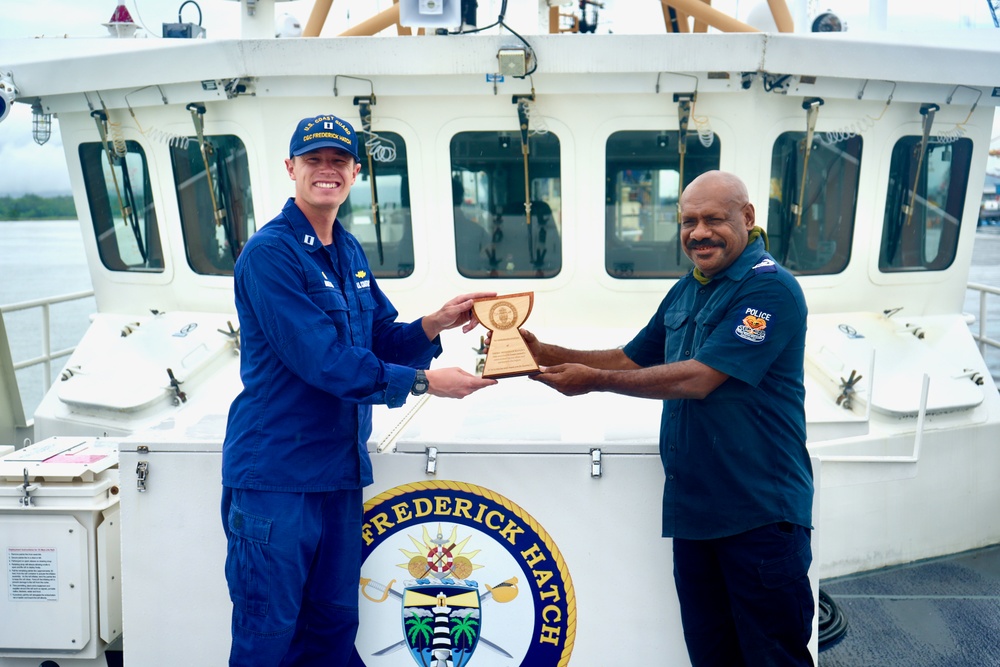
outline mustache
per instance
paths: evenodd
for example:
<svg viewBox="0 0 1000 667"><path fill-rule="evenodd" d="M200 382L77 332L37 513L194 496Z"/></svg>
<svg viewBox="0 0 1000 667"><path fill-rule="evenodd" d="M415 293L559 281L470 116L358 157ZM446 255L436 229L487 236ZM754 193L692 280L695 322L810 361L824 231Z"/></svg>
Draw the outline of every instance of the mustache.
<svg viewBox="0 0 1000 667"><path fill-rule="evenodd" d="M710 240L696 241L689 241L686 246L688 250L695 250L714 247L725 248L726 245L724 241L719 240L719 241L708 239Z"/></svg>

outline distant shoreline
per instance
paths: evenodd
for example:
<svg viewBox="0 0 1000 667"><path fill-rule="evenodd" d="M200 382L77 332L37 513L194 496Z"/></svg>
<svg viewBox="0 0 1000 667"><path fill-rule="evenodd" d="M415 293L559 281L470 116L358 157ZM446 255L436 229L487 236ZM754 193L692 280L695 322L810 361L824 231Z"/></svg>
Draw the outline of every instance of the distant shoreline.
<svg viewBox="0 0 1000 667"><path fill-rule="evenodd" d="M45 197L34 194L27 194L19 197L0 196L0 220L11 221L54 220L71 220L78 219L78 215L73 197L69 195L64 195Z"/></svg>

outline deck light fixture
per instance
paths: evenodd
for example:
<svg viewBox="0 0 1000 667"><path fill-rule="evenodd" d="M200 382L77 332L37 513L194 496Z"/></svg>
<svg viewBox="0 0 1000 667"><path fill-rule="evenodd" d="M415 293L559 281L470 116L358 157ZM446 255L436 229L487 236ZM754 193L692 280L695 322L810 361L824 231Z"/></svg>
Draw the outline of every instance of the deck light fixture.
<svg viewBox="0 0 1000 667"><path fill-rule="evenodd" d="M51 114L43 111L40 101L36 99L32 106L32 136L35 142L40 145L44 145L49 139L51 135Z"/></svg>

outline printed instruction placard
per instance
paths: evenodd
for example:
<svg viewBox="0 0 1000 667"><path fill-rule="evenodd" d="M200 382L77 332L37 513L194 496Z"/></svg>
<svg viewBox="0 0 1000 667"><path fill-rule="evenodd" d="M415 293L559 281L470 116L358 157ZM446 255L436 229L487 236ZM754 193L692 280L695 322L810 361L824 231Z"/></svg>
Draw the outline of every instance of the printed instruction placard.
<svg viewBox="0 0 1000 667"><path fill-rule="evenodd" d="M7 566L9 599L13 601L33 600L58 601L57 550L53 547L7 547Z"/></svg>

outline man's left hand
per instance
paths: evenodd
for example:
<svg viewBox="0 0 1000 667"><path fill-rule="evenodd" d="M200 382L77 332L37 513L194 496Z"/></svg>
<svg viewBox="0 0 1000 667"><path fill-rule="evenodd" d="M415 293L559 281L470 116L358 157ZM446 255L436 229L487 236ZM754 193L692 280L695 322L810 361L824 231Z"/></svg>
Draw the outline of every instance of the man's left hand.
<svg viewBox="0 0 1000 667"><path fill-rule="evenodd" d="M581 364L562 364L548 367L540 367L540 373L530 376L534 380L543 383L568 396L582 395L594 390L595 382L600 371Z"/></svg>

